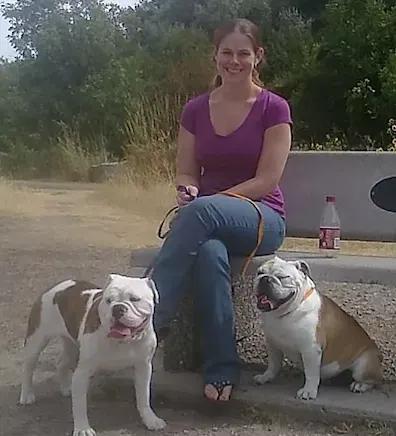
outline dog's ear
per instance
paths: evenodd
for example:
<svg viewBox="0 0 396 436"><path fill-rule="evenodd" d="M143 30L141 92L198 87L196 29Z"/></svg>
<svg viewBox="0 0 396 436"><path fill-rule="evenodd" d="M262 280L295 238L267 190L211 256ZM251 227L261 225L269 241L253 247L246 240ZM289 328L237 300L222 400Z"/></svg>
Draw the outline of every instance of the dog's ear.
<svg viewBox="0 0 396 436"><path fill-rule="evenodd" d="M303 260L297 260L299 261L295 261L295 263L296 267L306 275L311 278L312 278L311 274L311 270L307 262Z"/></svg>
<svg viewBox="0 0 396 436"><path fill-rule="evenodd" d="M150 288L153 294L153 296L155 304L158 304L159 302L159 294L155 283L150 277L146 277L146 282Z"/></svg>
<svg viewBox="0 0 396 436"><path fill-rule="evenodd" d="M106 289L108 287L115 277L115 274L110 273L107 277L106 281L104 285L103 289Z"/></svg>

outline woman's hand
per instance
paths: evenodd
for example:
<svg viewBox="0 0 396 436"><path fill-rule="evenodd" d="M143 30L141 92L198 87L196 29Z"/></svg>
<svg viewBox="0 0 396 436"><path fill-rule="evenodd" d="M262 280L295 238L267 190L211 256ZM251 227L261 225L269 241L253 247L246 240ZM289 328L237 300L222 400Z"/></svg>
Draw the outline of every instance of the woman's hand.
<svg viewBox="0 0 396 436"><path fill-rule="evenodd" d="M177 188L177 194L176 199L177 203L179 206L183 206L187 204L198 196L199 191L197 187L194 185L179 185Z"/></svg>

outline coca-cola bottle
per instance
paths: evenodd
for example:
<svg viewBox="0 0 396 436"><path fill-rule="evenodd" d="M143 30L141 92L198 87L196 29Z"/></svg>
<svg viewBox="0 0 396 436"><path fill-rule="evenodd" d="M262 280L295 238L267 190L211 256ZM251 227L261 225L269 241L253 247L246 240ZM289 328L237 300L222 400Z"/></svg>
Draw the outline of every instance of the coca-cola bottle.
<svg viewBox="0 0 396 436"><path fill-rule="evenodd" d="M322 254L327 257L335 257L339 253L340 247L340 218L335 203L335 196L329 194L326 198L326 203L321 216L319 232L319 249Z"/></svg>

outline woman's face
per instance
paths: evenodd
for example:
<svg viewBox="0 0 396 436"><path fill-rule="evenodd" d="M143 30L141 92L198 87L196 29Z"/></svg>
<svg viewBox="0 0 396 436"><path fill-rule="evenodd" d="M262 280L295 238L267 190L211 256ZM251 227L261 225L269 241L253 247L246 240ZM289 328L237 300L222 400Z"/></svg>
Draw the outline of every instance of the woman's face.
<svg viewBox="0 0 396 436"><path fill-rule="evenodd" d="M225 36L221 42L215 54L215 58L218 71L221 76L224 83L237 83L244 82L251 79L252 72L255 66L261 61L263 54L263 49L260 48L256 53L255 51L252 42L248 36L236 31Z"/></svg>

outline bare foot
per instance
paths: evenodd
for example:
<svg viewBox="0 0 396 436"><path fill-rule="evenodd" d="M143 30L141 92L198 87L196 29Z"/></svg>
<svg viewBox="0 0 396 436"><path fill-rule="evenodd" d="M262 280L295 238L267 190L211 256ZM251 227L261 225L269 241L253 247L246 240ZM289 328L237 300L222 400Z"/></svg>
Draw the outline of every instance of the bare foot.
<svg viewBox="0 0 396 436"><path fill-rule="evenodd" d="M204 394L206 398L212 401L228 401L230 398L232 391L232 387L231 385L227 385L222 389L217 390L215 386L211 384L206 384L204 390Z"/></svg>
<svg viewBox="0 0 396 436"><path fill-rule="evenodd" d="M205 385L204 392L205 397L210 400L214 401L218 400L219 396L219 392L218 391L212 384L207 384L209 385Z"/></svg>
<svg viewBox="0 0 396 436"><path fill-rule="evenodd" d="M228 401L230 399L232 391L232 387L233 386L229 385L225 387L224 388L219 398L220 401Z"/></svg>

